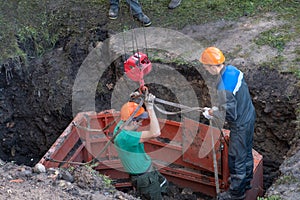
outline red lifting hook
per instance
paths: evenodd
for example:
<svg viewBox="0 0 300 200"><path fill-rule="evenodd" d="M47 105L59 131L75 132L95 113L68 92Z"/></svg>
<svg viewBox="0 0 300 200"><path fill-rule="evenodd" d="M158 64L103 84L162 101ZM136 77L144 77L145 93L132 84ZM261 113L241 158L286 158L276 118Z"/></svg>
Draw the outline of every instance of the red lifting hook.
<svg viewBox="0 0 300 200"><path fill-rule="evenodd" d="M150 72L152 68L152 64L148 58L149 57L145 54L141 52L136 52L136 53L128 58L124 63L124 69L127 76L132 80L140 83L140 88L143 88L144 84L144 75L146 75Z"/></svg>

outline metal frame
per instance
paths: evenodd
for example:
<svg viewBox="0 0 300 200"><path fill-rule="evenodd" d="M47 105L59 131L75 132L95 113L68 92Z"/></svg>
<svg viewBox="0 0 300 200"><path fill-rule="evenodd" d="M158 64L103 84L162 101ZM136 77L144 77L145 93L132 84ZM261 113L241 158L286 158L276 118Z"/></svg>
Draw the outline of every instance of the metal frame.
<svg viewBox="0 0 300 200"><path fill-rule="evenodd" d="M229 188L228 177L229 179L228 161L227 157L228 153L228 149L224 139L221 137L219 129L208 126L190 119L185 118L182 122L158 119L161 126L161 135L159 139L154 139L144 143L146 152L150 155L156 167L170 181L181 187L188 187L197 192L201 192L210 196L216 196L216 193L211 142L211 137L205 137L209 134L214 134L216 155L218 168L218 177L220 189L225 190ZM128 174L124 172L123 168L118 157L117 152L113 145L109 145L107 149L100 155L98 154L105 146L111 137L116 123L104 131L94 131L100 130L119 116L119 112L113 110L109 110L100 113L90 112L79 113L56 141L45 155L39 162L43 164L47 167L68 167L68 162L88 162L95 158L99 161L99 165L95 169L101 173L107 175L116 180L115 186L119 188L131 186ZM253 150L255 163L254 170L254 177L252 183L252 189L248 191L246 200L256 199L257 196L263 194L263 175L262 156ZM200 158L199 153L200 148L208 153L204 157ZM142 130L147 128L149 121L144 120ZM229 130L223 130L227 140L229 137ZM50 161L51 159L65 161L62 163ZM78 128L75 124L76 124L87 129Z"/></svg>

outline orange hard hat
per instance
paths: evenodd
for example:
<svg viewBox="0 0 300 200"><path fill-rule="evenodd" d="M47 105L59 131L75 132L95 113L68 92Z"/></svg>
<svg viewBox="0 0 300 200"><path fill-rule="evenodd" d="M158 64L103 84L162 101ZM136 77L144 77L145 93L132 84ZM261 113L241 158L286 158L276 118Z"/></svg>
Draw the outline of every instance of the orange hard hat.
<svg viewBox="0 0 300 200"><path fill-rule="evenodd" d="M121 111L121 120L125 121L129 119L129 118L138 106L138 104L134 102L129 102L125 103L122 107L120 113ZM136 118L145 113L145 110L142 106L137 112L134 117ZM145 116L144 114L143 116Z"/></svg>
<svg viewBox="0 0 300 200"><path fill-rule="evenodd" d="M224 63L225 59L225 58L221 50L215 47L207 47L202 53L199 60L201 63L209 65L218 65Z"/></svg>

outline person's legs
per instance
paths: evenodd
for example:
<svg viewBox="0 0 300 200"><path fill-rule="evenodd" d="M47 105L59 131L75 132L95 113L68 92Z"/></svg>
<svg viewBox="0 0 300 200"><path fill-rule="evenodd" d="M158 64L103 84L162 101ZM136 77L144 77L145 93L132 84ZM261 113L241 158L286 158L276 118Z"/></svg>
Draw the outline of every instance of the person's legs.
<svg viewBox="0 0 300 200"><path fill-rule="evenodd" d="M142 8L139 2L137 1L139 0L126 0L126 1L128 4L129 5L131 14L141 22L144 26L148 26L151 25L151 21L149 17L142 12Z"/></svg>
<svg viewBox="0 0 300 200"><path fill-rule="evenodd" d="M160 189L162 194L166 194L168 190L169 183L165 177L158 171L156 171L158 175L158 180L160 184Z"/></svg>
<svg viewBox="0 0 300 200"><path fill-rule="evenodd" d="M181 0L171 0L168 6L169 9L173 9L179 6L181 2Z"/></svg>
<svg viewBox="0 0 300 200"><path fill-rule="evenodd" d="M243 199L245 196L245 191L246 165L246 161L248 152L247 141L247 136L248 132L247 131L247 126L249 125L243 125L245 126L240 126L230 130L230 136L228 154L228 159L230 175L230 184L229 191L221 193L219 199L225 200L226 199Z"/></svg>
<svg viewBox="0 0 300 200"><path fill-rule="evenodd" d="M110 5L109 14L108 14L110 19L117 19L118 15L119 7L119 0L110 0Z"/></svg>
<svg viewBox="0 0 300 200"><path fill-rule="evenodd" d="M254 130L255 118L254 116L251 122L249 122L247 130L248 130L247 139L247 147L248 147L247 151L246 168L246 176L245 181L246 185L245 188L246 190L251 189L251 185L250 183L253 177L253 170L254 164L252 151L253 145L253 138Z"/></svg>
<svg viewBox="0 0 300 200"><path fill-rule="evenodd" d="M130 9L132 15L137 15L142 13L142 9L140 3L139 4L138 0L126 0L127 4L129 5Z"/></svg>
<svg viewBox="0 0 300 200"><path fill-rule="evenodd" d="M119 7L119 0L110 0L110 7L116 9L120 8Z"/></svg>
<svg viewBox="0 0 300 200"><path fill-rule="evenodd" d="M143 198L141 199L157 200L161 200L162 198L160 183L159 178L157 171L153 171L151 172L143 174L145 175L137 176L132 176L131 179L133 184L136 188L138 195Z"/></svg>

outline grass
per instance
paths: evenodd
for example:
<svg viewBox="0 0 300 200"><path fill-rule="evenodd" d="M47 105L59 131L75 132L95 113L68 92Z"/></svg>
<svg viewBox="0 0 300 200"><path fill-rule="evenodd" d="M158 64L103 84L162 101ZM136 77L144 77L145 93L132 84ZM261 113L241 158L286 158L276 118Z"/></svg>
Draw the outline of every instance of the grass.
<svg viewBox="0 0 300 200"><path fill-rule="evenodd" d="M81 37L87 32L92 29L99 26L105 29L115 32L120 32L141 26L133 20L125 0L121 1L120 6L120 16L118 20L107 22L107 12L110 4L105 0L13 0L0 2L0 49L1 53L0 58L0 66L9 59L21 58L26 63L27 58L33 58L41 56L56 45L60 38L66 38L71 35ZM280 53L284 51L287 42L291 41L300 34L300 3L296 0L234 0L230 1L220 0L184 0L178 8L171 10L167 8L169 0L145 0L141 2L144 11L152 20L154 26L166 28L181 29L185 26L191 24L197 25L217 20L235 20L243 16L254 16L259 19L262 14L269 12L276 12L279 19L285 20L288 24L268 30L260 34L255 40L256 44L261 45L268 45L278 50L279 55L272 60L262 65L273 68L281 65L286 61ZM287 64L291 66L289 70L293 72L300 79L299 65L300 59L300 50L299 48L294 51L296 59ZM181 59L173 62L182 63Z"/></svg>
<svg viewBox="0 0 300 200"><path fill-rule="evenodd" d="M276 184L280 185L283 184L290 183L294 183L298 181L296 177L295 178L292 174L290 175L285 175L281 177L277 180L276 181L275 185Z"/></svg>
<svg viewBox="0 0 300 200"><path fill-rule="evenodd" d="M258 197L257 200L281 200L281 197L276 195L272 195L272 196L264 198L265 197Z"/></svg>
<svg viewBox="0 0 300 200"><path fill-rule="evenodd" d="M3 1L0 6L0 34L1 46L0 65L9 58L27 55L27 57L37 57L42 55L48 50L53 48L59 39L75 33L79 35L93 27L97 26L102 23L107 28L114 31L121 31L125 29L129 29L139 25L134 23L127 5L125 1L121 1L120 7L122 10L121 15L122 19L106 24L105 19L109 6L107 0L72 0L64 1L60 0L56 1L52 0L23 0L17 1ZM163 0L145 0L141 2L143 7L143 11L152 18L153 26L180 29L189 24L202 24L211 21L225 19L234 20L242 16L254 16L271 11L280 13L283 18L296 20L298 15L299 5L299 1L269 0L254 0L250 1L236 0L231 1L219 0L203 0L205 1L193 0L183 1L179 7L173 10L167 8L169 1ZM284 49L287 34L277 36L276 32L267 32L257 41L260 43L266 43L274 46L280 50Z"/></svg>
<svg viewBox="0 0 300 200"><path fill-rule="evenodd" d="M278 52L282 52L284 50L286 43L290 41L291 39L291 37L288 32L290 27L288 25L284 25L286 26L278 27L262 32L254 41L255 43L260 46L263 45L268 45L278 50Z"/></svg>

